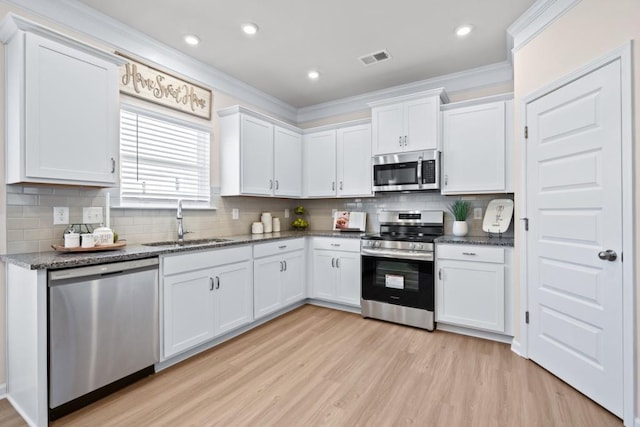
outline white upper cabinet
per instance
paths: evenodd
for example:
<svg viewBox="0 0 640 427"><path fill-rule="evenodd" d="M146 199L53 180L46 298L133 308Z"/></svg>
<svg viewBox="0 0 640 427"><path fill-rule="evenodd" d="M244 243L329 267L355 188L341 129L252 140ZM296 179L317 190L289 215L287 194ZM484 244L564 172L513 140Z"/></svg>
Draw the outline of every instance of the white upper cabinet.
<svg viewBox="0 0 640 427"><path fill-rule="evenodd" d="M442 89L429 91L383 101L379 101L369 104L372 108L372 155L377 155L429 149L439 149L440 121L440 107L442 102L447 102L447 97Z"/></svg>
<svg viewBox="0 0 640 427"><path fill-rule="evenodd" d="M0 39L5 43L6 75L7 160L7 183L21 182L111 187L117 183L117 167L119 136L119 102L117 68L124 60L114 55L96 49L13 15L9 15L0 26Z"/></svg>
<svg viewBox="0 0 640 427"><path fill-rule="evenodd" d="M511 192L511 169L508 164L510 160L512 133L507 127L512 115L512 101L498 101L479 104L475 101L448 105L442 114L443 127L442 180L442 194L461 194Z"/></svg>
<svg viewBox="0 0 640 427"><path fill-rule="evenodd" d="M371 127L368 123L348 126L340 126L334 129L313 131L304 135L304 171L305 189L304 193L306 197L343 197L372 196L371 159Z"/></svg>
<svg viewBox="0 0 640 427"><path fill-rule="evenodd" d="M302 171L301 167L302 149L302 139L299 129L239 106L234 106L217 112L220 117L221 192L222 195L243 195L297 197L302 196Z"/></svg>

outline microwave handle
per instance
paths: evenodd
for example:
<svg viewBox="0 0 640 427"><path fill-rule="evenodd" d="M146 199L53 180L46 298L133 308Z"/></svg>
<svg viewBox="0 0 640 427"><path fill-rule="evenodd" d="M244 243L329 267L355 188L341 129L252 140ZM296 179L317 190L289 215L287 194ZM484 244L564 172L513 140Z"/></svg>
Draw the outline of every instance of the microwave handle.
<svg viewBox="0 0 640 427"><path fill-rule="evenodd" d="M419 158L418 156L417 167L417 172L416 170L417 180L419 188L422 188L422 183L423 185L422 178L422 168L423 158L421 155Z"/></svg>

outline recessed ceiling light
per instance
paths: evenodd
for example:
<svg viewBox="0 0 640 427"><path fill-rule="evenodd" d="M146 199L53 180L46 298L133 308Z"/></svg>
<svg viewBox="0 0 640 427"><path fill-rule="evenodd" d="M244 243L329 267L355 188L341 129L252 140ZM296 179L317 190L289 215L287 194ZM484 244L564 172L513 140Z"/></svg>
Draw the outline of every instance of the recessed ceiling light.
<svg viewBox="0 0 640 427"><path fill-rule="evenodd" d="M314 80L318 79L320 75L319 72L315 70L312 70L307 73L309 79Z"/></svg>
<svg viewBox="0 0 640 427"><path fill-rule="evenodd" d="M455 29L455 31L457 36L462 37L463 37L467 35L472 31L473 27L470 25L462 25Z"/></svg>
<svg viewBox="0 0 640 427"><path fill-rule="evenodd" d="M257 33L259 28L256 24L252 23L247 23L242 25L242 30L245 34L249 35L253 35Z"/></svg>
<svg viewBox="0 0 640 427"><path fill-rule="evenodd" d="M194 35L187 35L184 37L184 41L188 44L193 46L198 45L200 41L198 37Z"/></svg>

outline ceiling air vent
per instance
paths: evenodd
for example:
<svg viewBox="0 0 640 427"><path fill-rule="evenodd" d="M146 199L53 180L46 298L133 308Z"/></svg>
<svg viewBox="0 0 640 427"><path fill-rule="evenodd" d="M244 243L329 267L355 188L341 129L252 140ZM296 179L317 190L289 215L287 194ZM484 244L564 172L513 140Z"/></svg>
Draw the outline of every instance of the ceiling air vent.
<svg viewBox="0 0 640 427"><path fill-rule="evenodd" d="M375 63L387 60L391 58L391 56L387 50L382 50L377 52L362 56L358 59L366 66L371 65Z"/></svg>

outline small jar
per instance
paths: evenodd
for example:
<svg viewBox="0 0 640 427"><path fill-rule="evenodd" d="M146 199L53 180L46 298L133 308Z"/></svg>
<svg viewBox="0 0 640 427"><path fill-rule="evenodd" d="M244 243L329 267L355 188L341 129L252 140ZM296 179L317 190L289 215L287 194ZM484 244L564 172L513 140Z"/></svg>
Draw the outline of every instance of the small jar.
<svg viewBox="0 0 640 427"><path fill-rule="evenodd" d="M69 232L69 233L64 234L64 247L67 248L75 248L80 246L80 235L77 233L73 232Z"/></svg>

